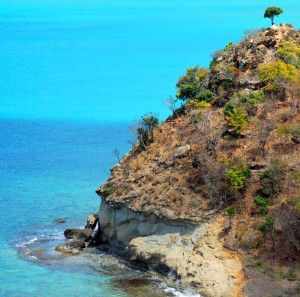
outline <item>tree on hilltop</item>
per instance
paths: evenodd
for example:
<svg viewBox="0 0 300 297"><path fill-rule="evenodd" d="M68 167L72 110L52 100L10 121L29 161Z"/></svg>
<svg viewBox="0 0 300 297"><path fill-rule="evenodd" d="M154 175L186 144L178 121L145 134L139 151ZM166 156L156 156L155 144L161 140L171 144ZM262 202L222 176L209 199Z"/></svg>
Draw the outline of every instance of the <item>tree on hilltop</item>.
<svg viewBox="0 0 300 297"><path fill-rule="evenodd" d="M270 18L271 20L272 25L274 25L274 17L279 15L283 13L283 10L282 9L278 7L272 6L273 7L268 7L265 12L264 14L264 18Z"/></svg>

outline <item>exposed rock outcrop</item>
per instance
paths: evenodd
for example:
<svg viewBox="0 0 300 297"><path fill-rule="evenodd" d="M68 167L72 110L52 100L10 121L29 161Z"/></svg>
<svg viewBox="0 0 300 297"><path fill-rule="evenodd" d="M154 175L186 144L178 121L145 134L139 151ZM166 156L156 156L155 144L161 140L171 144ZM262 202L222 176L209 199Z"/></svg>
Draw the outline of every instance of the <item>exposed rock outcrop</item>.
<svg viewBox="0 0 300 297"><path fill-rule="evenodd" d="M96 228L98 221L98 214L93 214L87 217L87 223L84 229L67 229L63 232L65 237L70 240L56 247L55 250L62 253L77 254L83 249L90 246L98 245L102 242L101 237L101 229L99 225L97 230L93 236L94 229Z"/></svg>
<svg viewBox="0 0 300 297"><path fill-rule="evenodd" d="M109 205L105 203L101 203L99 214L99 219L101 227L101 232L103 243L108 245L117 253L122 254L133 238L144 237L154 235L176 234L177 233L183 236L192 232L198 227L198 224L192 221L184 220L169 220L163 217L159 217L154 214L145 212L136 212L130 209L125 205Z"/></svg>
<svg viewBox="0 0 300 297"><path fill-rule="evenodd" d="M225 250L223 247L223 240L219 238L222 232L223 219L220 218L208 224L204 224L196 229L192 233L182 236L178 234L167 234L162 236L152 235L154 236L136 238L132 240L127 249L125 255L131 260L139 264L144 263L150 269L176 281L180 285L178 289L189 287L205 296L224 297L243 296L242 290L245 280L241 258L238 253Z"/></svg>
<svg viewBox="0 0 300 297"><path fill-rule="evenodd" d="M187 156L191 149L190 145L186 145L179 147L177 150L177 151L174 155L175 158L183 158Z"/></svg>
<svg viewBox="0 0 300 297"><path fill-rule="evenodd" d="M91 214L93 215L89 215L87 219L87 223L85 227L85 229L90 229L94 230L98 222L98 215L96 214Z"/></svg>
<svg viewBox="0 0 300 297"><path fill-rule="evenodd" d="M80 253L80 251L86 247L86 242L82 240L75 240L77 241L72 241L64 243L56 247L55 250L62 253L71 254L76 255Z"/></svg>
<svg viewBox="0 0 300 297"><path fill-rule="evenodd" d="M64 236L69 239L81 240L86 242L89 241L93 232L93 230L91 229L66 229L64 232Z"/></svg>

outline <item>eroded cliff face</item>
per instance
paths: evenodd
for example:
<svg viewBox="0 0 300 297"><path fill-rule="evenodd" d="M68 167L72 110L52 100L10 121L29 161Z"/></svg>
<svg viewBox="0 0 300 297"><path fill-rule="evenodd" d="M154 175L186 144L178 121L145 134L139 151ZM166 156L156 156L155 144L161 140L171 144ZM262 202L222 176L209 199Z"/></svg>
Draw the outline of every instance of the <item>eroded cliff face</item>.
<svg viewBox="0 0 300 297"><path fill-rule="evenodd" d="M194 233L199 228L198 224L192 221L184 220L169 220L163 217L158 217L154 214L144 212L137 212L130 209L124 204L113 205L109 205L104 202L100 205L99 218L102 234L103 243L108 245L117 252L123 254L126 248L133 239L140 237L146 237L154 235L161 236L168 234L178 234L179 236L183 236Z"/></svg>
<svg viewBox="0 0 300 297"><path fill-rule="evenodd" d="M204 296L224 297L243 296L243 287L245 280L241 256L236 252L225 250L223 244L225 234L223 230L224 220L221 215L205 223L201 223L185 220L172 220L146 213L133 211L125 205L109 205L102 202L99 213L99 219L101 223L102 239L104 244L108 245L111 250L121 255L134 266L140 269L145 269L159 274L165 282L181 290L188 288Z"/></svg>

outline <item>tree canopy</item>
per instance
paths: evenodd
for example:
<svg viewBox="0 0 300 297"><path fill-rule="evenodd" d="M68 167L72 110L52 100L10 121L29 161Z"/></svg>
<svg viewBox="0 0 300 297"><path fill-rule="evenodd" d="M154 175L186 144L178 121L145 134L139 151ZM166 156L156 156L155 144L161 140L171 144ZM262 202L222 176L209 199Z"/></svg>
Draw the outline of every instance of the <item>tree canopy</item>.
<svg viewBox="0 0 300 297"><path fill-rule="evenodd" d="M272 6L273 7L268 7L265 12L264 14L264 18L270 18L271 20L272 25L274 25L274 17L279 15L283 13L283 10L282 9L278 7Z"/></svg>
<svg viewBox="0 0 300 297"><path fill-rule="evenodd" d="M154 136L154 131L153 133L154 128L158 126L159 122L158 115L150 112L143 116L139 122L137 127L136 129L138 137L139 142L142 147L146 148L146 147L149 143L153 142Z"/></svg>

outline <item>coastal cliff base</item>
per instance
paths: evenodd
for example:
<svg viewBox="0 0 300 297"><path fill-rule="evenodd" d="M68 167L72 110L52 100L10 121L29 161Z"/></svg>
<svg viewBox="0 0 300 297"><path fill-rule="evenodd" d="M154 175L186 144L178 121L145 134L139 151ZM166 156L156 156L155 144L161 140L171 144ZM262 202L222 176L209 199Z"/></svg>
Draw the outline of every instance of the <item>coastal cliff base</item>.
<svg viewBox="0 0 300 297"><path fill-rule="evenodd" d="M228 250L223 247L224 235L223 231L224 219L220 216L209 224L203 224L200 229L196 229L198 236L194 233L189 235L181 236L178 234L167 234L163 236L154 236L136 238L131 241L125 252L126 257L131 261L142 263L146 263L150 270L153 270L172 278L177 281L178 289L182 289L188 287L193 288L203 296L226 297L233 297L244 296L242 289L246 281L243 269L242 258L237 252Z"/></svg>
<svg viewBox="0 0 300 297"><path fill-rule="evenodd" d="M160 274L169 285L175 286L179 290L189 288L205 297L236 297L243 296L243 290L246 280L243 268L242 258L237 252L226 249L223 245L226 237L224 230L225 219L221 214L208 222L195 224L182 220L175 221L160 219L155 216L132 211L125 206L114 208L102 202L99 214L103 240L111 249L120 254L132 265L140 269L146 269Z"/></svg>

